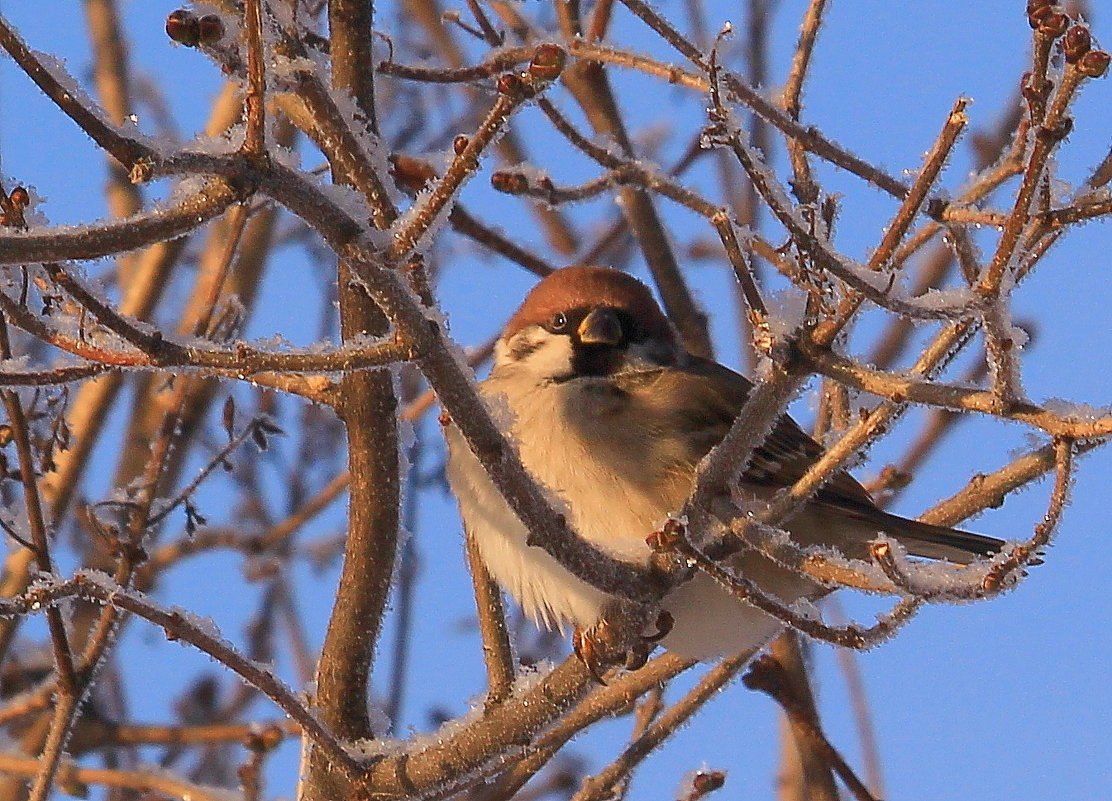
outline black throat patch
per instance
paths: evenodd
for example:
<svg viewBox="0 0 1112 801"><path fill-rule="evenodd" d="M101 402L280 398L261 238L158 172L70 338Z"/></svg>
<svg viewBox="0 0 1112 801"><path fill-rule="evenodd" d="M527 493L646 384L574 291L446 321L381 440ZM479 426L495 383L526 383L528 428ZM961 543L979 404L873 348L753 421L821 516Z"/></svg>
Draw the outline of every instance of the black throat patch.
<svg viewBox="0 0 1112 801"><path fill-rule="evenodd" d="M607 345L591 344L584 344L573 340L572 359L572 371L575 376L604 376L614 374L621 366L624 359L624 348Z"/></svg>

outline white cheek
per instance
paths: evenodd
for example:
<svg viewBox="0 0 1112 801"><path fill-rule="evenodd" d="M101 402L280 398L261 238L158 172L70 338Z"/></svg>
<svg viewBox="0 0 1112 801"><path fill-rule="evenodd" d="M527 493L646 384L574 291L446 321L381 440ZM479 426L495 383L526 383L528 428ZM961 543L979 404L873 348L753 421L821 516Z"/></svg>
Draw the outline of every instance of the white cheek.
<svg viewBox="0 0 1112 801"><path fill-rule="evenodd" d="M542 329L538 331L524 331L516 336L511 344L507 345L500 340L497 346L495 361L497 371L511 371L517 373L526 373L540 379L564 378L572 375L572 346L570 337L550 334ZM515 358L515 351L522 354Z"/></svg>
<svg viewBox="0 0 1112 801"><path fill-rule="evenodd" d="M532 354L525 360L528 364L530 370L546 377L565 377L572 374L572 349L570 337L561 336L549 338Z"/></svg>

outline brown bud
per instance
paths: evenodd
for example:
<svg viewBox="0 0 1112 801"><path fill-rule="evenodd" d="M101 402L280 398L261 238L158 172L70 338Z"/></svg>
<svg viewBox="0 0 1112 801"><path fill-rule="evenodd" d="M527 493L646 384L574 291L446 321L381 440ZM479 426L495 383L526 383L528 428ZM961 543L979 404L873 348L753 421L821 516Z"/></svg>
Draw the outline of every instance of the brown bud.
<svg viewBox="0 0 1112 801"><path fill-rule="evenodd" d="M1035 12L1028 15L1029 24L1032 29L1039 30L1042 26L1043 20L1054 13L1050 8L1042 8Z"/></svg>
<svg viewBox="0 0 1112 801"><path fill-rule="evenodd" d="M511 171L501 170L493 173L491 177L491 185L497 191L517 195L522 194L528 190L528 181L524 175Z"/></svg>
<svg viewBox="0 0 1112 801"><path fill-rule="evenodd" d="M225 31L224 24L220 17L210 14L201 17L198 21L198 27L199 41L204 44L214 44L218 42L223 38Z"/></svg>
<svg viewBox="0 0 1112 801"><path fill-rule="evenodd" d="M499 93L507 96L516 98L525 96L526 92L526 88L524 83L519 75L512 73L504 73L497 78L496 88Z"/></svg>
<svg viewBox="0 0 1112 801"><path fill-rule="evenodd" d="M419 190L437 177L436 172L428 162L400 153L390 155L390 160L392 164L392 173L397 181L413 189Z"/></svg>
<svg viewBox="0 0 1112 801"><path fill-rule="evenodd" d="M4 424L0 426L0 447L6 447L13 440L13 431L10 425Z"/></svg>
<svg viewBox="0 0 1112 801"><path fill-rule="evenodd" d="M701 771L693 777L693 790L700 795L704 795L719 789L724 785L726 777L724 772L718 771L705 772Z"/></svg>
<svg viewBox="0 0 1112 801"><path fill-rule="evenodd" d="M283 732L276 726L270 725L261 729L249 732L243 740L244 747L256 753L265 753L280 745L284 737Z"/></svg>
<svg viewBox="0 0 1112 801"><path fill-rule="evenodd" d="M281 744L285 738L285 734L281 728L275 725L269 725L264 728L260 734L260 738L264 746L268 751L272 750Z"/></svg>
<svg viewBox="0 0 1112 801"><path fill-rule="evenodd" d="M1071 19L1067 14L1059 12L1052 12L1044 15L1039 21L1038 29L1045 34L1057 38L1065 34L1071 24Z"/></svg>
<svg viewBox="0 0 1112 801"><path fill-rule="evenodd" d="M11 192L9 196L10 202L15 206L21 209L26 208L30 202L29 194L25 188L21 186L16 186Z"/></svg>
<svg viewBox="0 0 1112 801"><path fill-rule="evenodd" d="M193 14L184 9L179 9L170 13L166 19L165 28L167 35L174 41L190 47L196 46L200 40L199 22Z"/></svg>
<svg viewBox="0 0 1112 801"><path fill-rule="evenodd" d="M1051 4L1047 3L1045 4L1040 4L1033 8L1029 3L1028 12L1028 17L1029 23L1033 29L1040 29L1044 20L1049 16L1056 12Z"/></svg>
<svg viewBox="0 0 1112 801"><path fill-rule="evenodd" d="M469 137L461 134L455 137L453 141L453 150L456 155L461 155L468 145L469 143Z"/></svg>
<svg viewBox="0 0 1112 801"><path fill-rule="evenodd" d="M1066 32L1063 44L1063 48L1066 60L1070 64L1076 63L1083 56L1090 51L1092 43L1089 28L1084 25L1074 25Z"/></svg>
<svg viewBox="0 0 1112 801"><path fill-rule="evenodd" d="M528 68L529 75L537 80L550 81L555 80L562 72L566 63L567 55L563 48L558 45L550 43L545 43L537 46L532 60Z"/></svg>
<svg viewBox="0 0 1112 801"><path fill-rule="evenodd" d="M1082 73L1091 78L1101 78L1107 73L1112 56L1106 51L1094 50L1083 55L1078 63L1078 67Z"/></svg>
<svg viewBox="0 0 1112 801"><path fill-rule="evenodd" d="M895 489L901 489L907 487L912 481L912 474L900 470L894 465L889 464L882 469L878 478L880 484L888 488Z"/></svg>

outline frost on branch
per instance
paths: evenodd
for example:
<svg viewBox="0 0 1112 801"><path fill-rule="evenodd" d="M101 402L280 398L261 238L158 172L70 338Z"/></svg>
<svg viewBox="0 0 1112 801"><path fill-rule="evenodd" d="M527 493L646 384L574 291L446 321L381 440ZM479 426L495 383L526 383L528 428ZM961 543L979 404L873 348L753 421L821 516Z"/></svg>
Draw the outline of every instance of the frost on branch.
<svg viewBox="0 0 1112 801"><path fill-rule="evenodd" d="M697 713L753 656L730 656L686 684L672 681L692 663L656 647L660 605L690 582L714 582L785 629L857 649L917 634L911 623L926 605L988 601L1006 591L1025 604L1027 575L1059 577L1054 543L1076 536L1069 493L1092 491L1085 456L1112 436L1112 410L1102 392L1059 400L1076 378L1103 371L1105 323L1085 311L1107 282L1087 271L1108 248L1085 240L1109 212L1109 157L1091 148L1109 60L1094 29L1064 6L1031 0L1023 40L999 35L1024 72L969 101L961 94L995 70L982 56L914 70L918 30L942 20L901 6L911 36L896 63L884 62L880 22L816 1L791 25L768 25L775 7L725 28L713 3L658 9L642 1L445 5L442 18L406 4L213 2L168 9L162 25L110 3L88 3L89 56L25 17L73 15L55 0L0 15L0 45L50 113L14 115L0 179L0 522L7 544L0 602L0 727L10 746L0 763L0 801L94 791L185 798L561 798L652 796L637 772L650 752L678 798L696 800L760 774L747 764L713 764L664 742L689 720L696 743L710 743ZM724 439L702 462L689 499L649 531L629 533L630 550L597 548L576 536L569 496L532 478L507 432L514 412L476 394L503 324L535 277L572 262L611 265L648 280L688 350L743 370L757 381ZM620 666L579 662L559 635L537 631L459 544L436 413L466 440L533 546L615 602L606 608ZM799 520L846 483L847 470L902 515L1000 538L999 552L964 565L920 560L882 536L851 553L798 540ZM810 765L797 798L878 797L824 738L804 667L790 668L791 638L781 638L750 677L788 713L790 750ZM801 466L767 444L787 410L824 446ZM786 598L762 572L738 569L739 560L764 560L815 591ZM824 597L869 595L879 613L839 620ZM896 116L892 85L916 99L945 84L955 95ZM733 712L729 737L741 744L769 734ZM948 33L979 24L975 4L944 17ZM934 670L975 671L957 643ZM770 482L757 493L737 478L757 460ZM876 117L869 126L832 116L853 104ZM588 741L577 736L615 715L629 718ZM1043 357L1066 331L1069 350ZM954 642L968 618L953 609Z"/></svg>

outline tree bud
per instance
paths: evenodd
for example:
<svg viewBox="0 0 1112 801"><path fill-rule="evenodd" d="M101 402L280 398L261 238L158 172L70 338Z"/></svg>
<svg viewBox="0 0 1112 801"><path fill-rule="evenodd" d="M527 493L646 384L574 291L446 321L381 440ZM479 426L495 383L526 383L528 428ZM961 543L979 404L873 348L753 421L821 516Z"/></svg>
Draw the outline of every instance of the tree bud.
<svg viewBox="0 0 1112 801"><path fill-rule="evenodd" d="M15 206L21 209L26 208L30 202L29 194L25 188L21 186L14 187L9 196L10 202Z"/></svg>
<svg viewBox="0 0 1112 801"><path fill-rule="evenodd" d="M529 76L539 80L548 81L555 80L562 72L566 63L567 55L563 48L555 44L545 43L538 46L528 69Z"/></svg>
<svg viewBox="0 0 1112 801"><path fill-rule="evenodd" d="M1087 76L1091 78L1099 78L1104 76L1108 70L1110 61L1112 58L1108 52L1097 50L1093 50L1083 55L1078 63L1079 69Z"/></svg>
<svg viewBox="0 0 1112 801"><path fill-rule="evenodd" d="M1042 32L1055 38L1060 37L1065 34L1069 27L1071 20L1067 14L1059 12L1045 14L1039 23L1038 29Z"/></svg>
<svg viewBox="0 0 1112 801"><path fill-rule="evenodd" d="M218 42L223 38L225 31L224 24L220 17L210 14L201 17L198 21L198 29L199 41L203 44L214 44Z"/></svg>
<svg viewBox="0 0 1112 801"><path fill-rule="evenodd" d="M497 191L517 195L524 193L528 188L528 182L526 178L519 173L509 171L501 170L493 173L491 177L491 185Z"/></svg>
<svg viewBox="0 0 1112 801"><path fill-rule="evenodd" d="M1086 25L1074 25L1066 32L1063 45L1066 61L1071 64L1075 63L1091 50L1091 35Z"/></svg>
<svg viewBox="0 0 1112 801"><path fill-rule="evenodd" d="M167 35L174 41L189 47L195 47L200 40L200 27L198 19L191 13L184 9L179 9L170 13L166 19L165 28Z"/></svg>
<svg viewBox="0 0 1112 801"><path fill-rule="evenodd" d="M512 73L503 73L497 80L496 85L497 91L501 94L511 97L517 98L525 96L525 84L519 75Z"/></svg>

